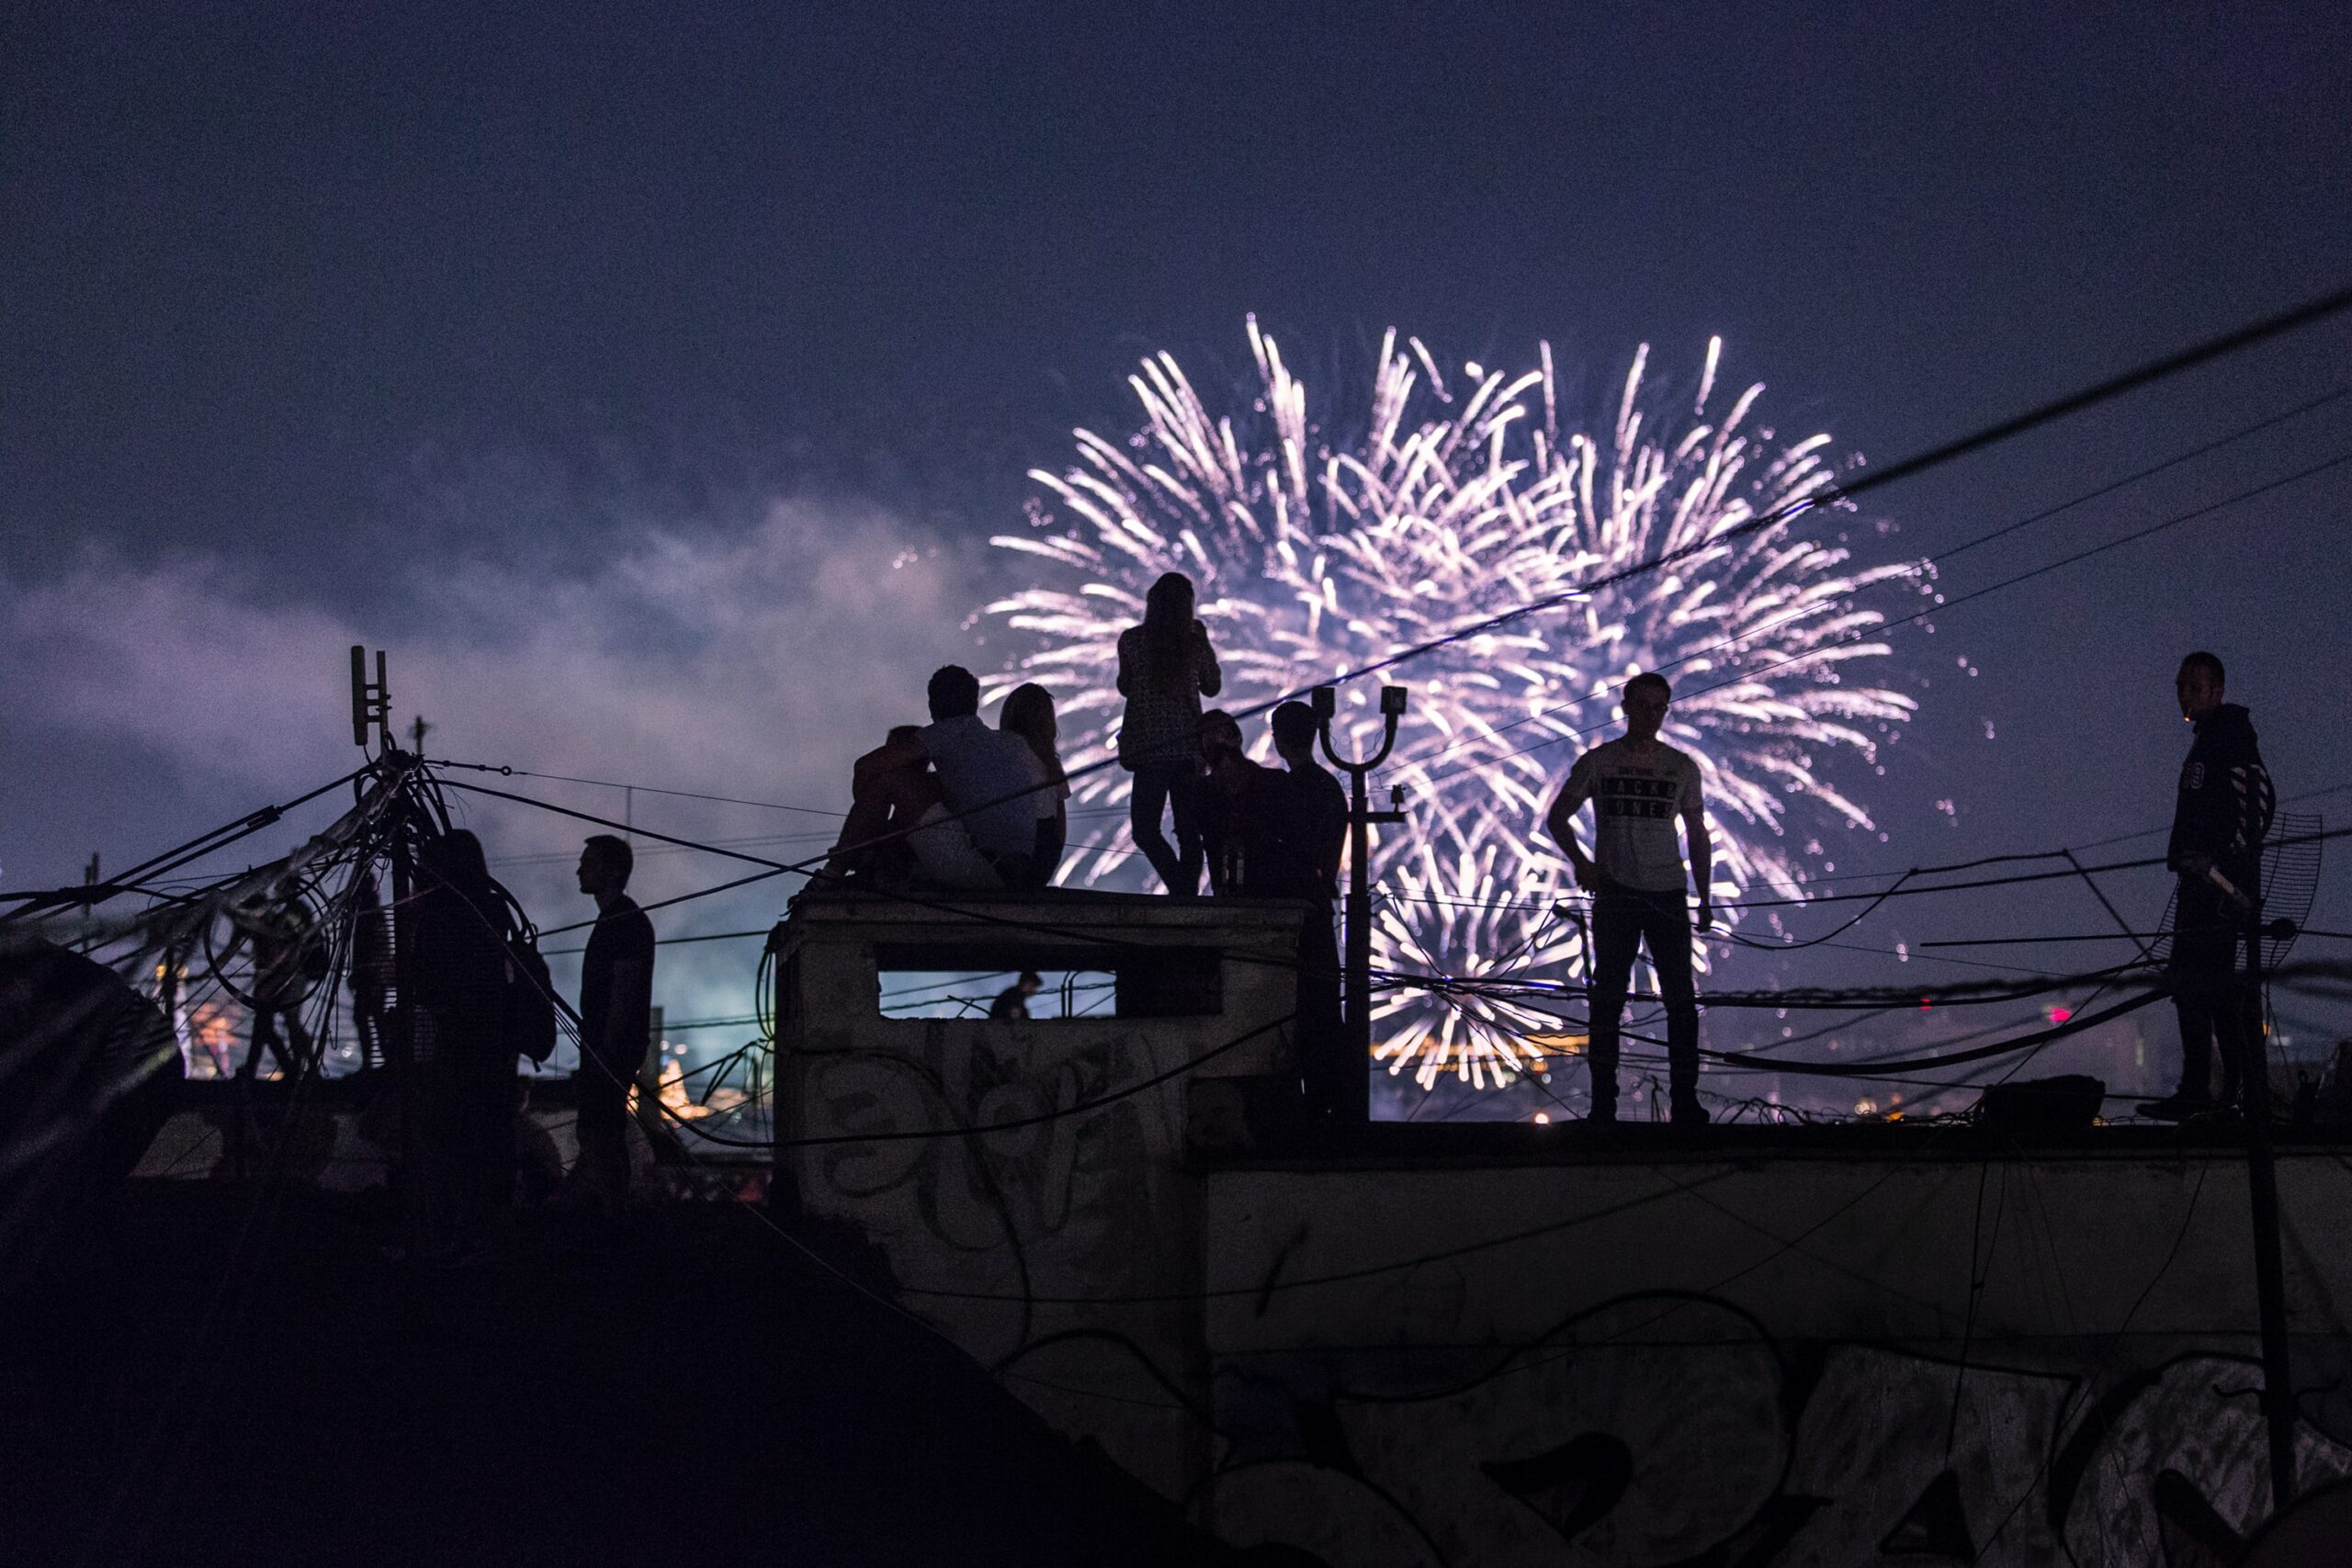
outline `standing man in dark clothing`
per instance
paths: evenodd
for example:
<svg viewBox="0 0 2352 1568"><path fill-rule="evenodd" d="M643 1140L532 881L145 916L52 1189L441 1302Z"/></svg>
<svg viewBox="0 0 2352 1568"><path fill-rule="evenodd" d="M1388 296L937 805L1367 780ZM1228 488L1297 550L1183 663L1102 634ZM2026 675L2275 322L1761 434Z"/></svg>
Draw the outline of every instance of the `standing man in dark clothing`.
<svg viewBox="0 0 2352 1568"><path fill-rule="evenodd" d="M633 852L625 840L608 834L587 839L576 871L580 890L596 899L599 914L583 958L581 999L581 1061L576 1078L580 1104L576 1124L579 1153L572 1174L573 1190L608 1214L616 1214L628 1196L629 1163L626 1134L628 1092L649 1052L655 935L650 919L625 891L633 868Z"/></svg>
<svg viewBox="0 0 2352 1568"><path fill-rule="evenodd" d="M1311 906L1299 934L1295 1035L1306 1100L1312 1113L1327 1114L1338 1107L1348 1073L1365 1069L1350 1062L1350 1043L1340 1017L1341 969L1333 920L1337 872L1348 826L1348 798L1335 779L1313 760L1318 723L1311 707L1293 701L1276 707L1269 728L1287 771L1266 768L1245 756L1238 727L1221 714L1204 716L1202 733L1215 808L1213 886L1220 896L1302 899Z"/></svg>
<svg viewBox="0 0 2352 1568"><path fill-rule="evenodd" d="M1667 1010L1672 1121L1683 1124L1702 1124L1710 1119L1697 1099L1698 1023L1691 959L1692 922L1687 900L1690 880L1698 888L1697 930L1712 929L1711 851L1696 760L1657 739L1671 699L1670 684L1655 671L1634 675L1623 689L1626 735L1589 750L1578 760L1547 817L1547 827L1572 863L1577 883L1594 896L1589 1024L1592 1102L1589 1119L1599 1123L1615 1121L1622 1016L1637 953L1645 941ZM1589 797L1595 807L1595 852L1588 857L1574 835L1575 814ZM1675 829L1678 818L1689 846L1689 878Z"/></svg>
<svg viewBox="0 0 2352 1568"><path fill-rule="evenodd" d="M1314 759L1319 723L1309 705L1293 700L1276 706L1269 722L1275 749L1285 765L1295 805L1286 823L1288 836L1306 878L1304 894L1330 904L1335 897L1337 874L1348 829L1349 804L1346 790Z"/></svg>
<svg viewBox="0 0 2352 1568"><path fill-rule="evenodd" d="M1283 896L1307 898L1312 906L1300 937L1296 1029L1308 1107L1317 1114L1331 1114L1341 1104L1348 1076L1370 1071L1367 1062L1353 1059L1352 1041L1341 1017L1341 967L1334 919L1338 871L1351 809L1345 789L1314 759L1319 723L1309 705L1294 701L1277 705L1269 721L1275 750L1285 764L1274 814L1283 852L1278 874Z"/></svg>
<svg viewBox="0 0 2352 1568"><path fill-rule="evenodd" d="M1267 768L1248 759L1238 724L1220 711L1204 716L1201 730L1203 750L1209 762L1212 789L1221 807L1204 830L1221 852L1214 883L1221 894L1261 897L1303 897L1330 903L1347 826L1347 796L1335 779L1313 760L1317 721L1306 704L1286 703L1276 709L1271 725L1276 748L1288 771Z"/></svg>
<svg viewBox="0 0 2352 1568"><path fill-rule="evenodd" d="M2195 738L2180 776L2166 862L2178 877L2169 969L2182 1043L2182 1078L2174 1096L2142 1106L2144 1114L2177 1120L2214 1109L2210 1074L2216 1043L2221 1046L2223 1104L2267 1089L2260 1023L2260 999L2239 967L2239 951L2259 912L2260 851L2276 807L2274 793L2246 708L2224 702L2224 669L2217 656L2202 650L2186 656L2176 677L2176 693L2185 720L2194 725Z"/></svg>

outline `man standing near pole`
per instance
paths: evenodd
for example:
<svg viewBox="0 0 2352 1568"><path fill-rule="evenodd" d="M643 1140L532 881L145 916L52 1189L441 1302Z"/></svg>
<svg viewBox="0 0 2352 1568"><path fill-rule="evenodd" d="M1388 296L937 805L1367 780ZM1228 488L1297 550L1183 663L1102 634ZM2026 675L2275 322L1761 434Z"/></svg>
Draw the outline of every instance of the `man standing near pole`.
<svg viewBox="0 0 2352 1568"><path fill-rule="evenodd" d="M2143 1106L2143 1113L2167 1120L2186 1119L2215 1109L2210 1074L2217 1040L2222 1058L2222 1104L2268 1089L2262 1055L2260 1003L2238 971L2239 941L2257 916L2260 896L2260 849L2274 813L2274 793L2246 708L2224 702L2224 668L2216 655L2201 650L2187 655L2176 676L2176 693L2184 719L2194 726L2195 738L2180 775L2166 862L2178 879L2169 961L2182 1044L2182 1077L2174 1095Z"/></svg>
<svg viewBox="0 0 2352 1568"><path fill-rule="evenodd" d="M599 913L583 957L580 1009L581 1060L575 1077L579 1103L576 1125L579 1153L571 1175L571 1190L609 1216L617 1216L628 1195L629 1160L626 1134L628 1096L650 1049L655 936L650 920L625 891L633 868L633 851L621 838L600 833L586 840L576 872L580 890L596 900Z"/></svg>
<svg viewBox="0 0 2352 1568"><path fill-rule="evenodd" d="M1697 930L1712 929L1711 851L1696 760L1657 739L1672 698L1664 676L1645 671L1627 682L1621 699L1628 728L1623 737L1594 748L1580 757L1547 816L1547 827L1571 863L1578 886L1594 895L1589 998L1592 1100L1589 1121L1605 1123L1615 1121L1621 1022L1635 957L1645 941L1667 1011L1672 1121L1680 1125L1702 1125L1710 1119L1697 1099L1698 1033L1688 891L1693 878L1698 887ZM1575 836L1575 816L1588 798L1594 806L1594 851L1589 857ZM1689 875L1675 829L1679 818L1689 844Z"/></svg>

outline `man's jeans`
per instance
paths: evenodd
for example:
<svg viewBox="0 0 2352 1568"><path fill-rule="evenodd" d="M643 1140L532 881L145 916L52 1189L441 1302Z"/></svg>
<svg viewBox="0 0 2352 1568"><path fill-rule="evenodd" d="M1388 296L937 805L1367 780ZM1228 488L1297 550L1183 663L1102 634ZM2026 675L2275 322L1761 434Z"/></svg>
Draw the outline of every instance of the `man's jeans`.
<svg viewBox="0 0 2352 1568"><path fill-rule="evenodd" d="M1650 891L1609 886L1597 894L1593 906L1589 1049L1594 1106L1613 1108L1616 1100L1621 1025L1637 950L1646 941L1667 1013L1671 1095L1678 1103L1694 1099L1698 1072L1698 1020L1692 972L1690 916L1683 891Z"/></svg>
<svg viewBox="0 0 2352 1568"><path fill-rule="evenodd" d="M2205 879L2184 876L2179 880L2169 966L2182 1043L2182 1077L2177 1093L2185 1099L2204 1100L2211 1093L2212 1058L2218 1043L2222 1058L2222 1103L2234 1102L2245 1086L2264 1084L2260 1000L2239 964L2247 915L2228 902Z"/></svg>

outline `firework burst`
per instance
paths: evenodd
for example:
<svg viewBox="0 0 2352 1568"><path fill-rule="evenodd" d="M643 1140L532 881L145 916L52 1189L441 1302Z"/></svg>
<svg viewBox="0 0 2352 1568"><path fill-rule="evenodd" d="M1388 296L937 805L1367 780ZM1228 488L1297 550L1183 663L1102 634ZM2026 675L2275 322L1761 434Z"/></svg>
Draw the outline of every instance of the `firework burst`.
<svg viewBox="0 0 2352 1568"><path fill-rule="evenodd" d="M1872 826L1864 807L1831 782L1838 760L1875 766L1879 743L1914 710L1908 696L1847 678L1849 666L1885 656L1858 591L1898 576L1931 592L1924 562L1850 570L1840 539L1853 514L1826 506L1735 539L1731 529L1820 495L1834 482L1827 434L1783 444L1751 422L1761 386L1718 400L1714 341L1687 415L1645 389L1646 347L1635 355L1606 431L1564 428L1548 345L1536 367L1512 376L1472 364L1451 388L1418 339L1383 343L1367 413L1340 436L1252 320L1248 332L1258 376L1245 409L1215 415L1171 355L1152 356L1131 379L1144 423L1123 441L1080 430L1076 461L1060 474L1040 471L1031 532L991 541L1046 566L1045 581L985 607L1028 640L1029 650L996 686L1040 679L1057 692L1066 754L1073 768L1114 756L1120 700L1109 681L1119 632L1140 618L1146 589L1164 570L1188 572L1227 674L1224 706L1245 709L1669 551L1693 550L1673 565L1423 655L1399 672L1414 701L1379 783L1405 788L1411 820L1378 844L1373 868L1384 892L1374 963L1388 969L1464 976L1562 963L1577 939L1551 911L1567 869L1541 832L1553 782L1612 716L1617 689L1634 670L1671 669L1678 689L1666 737L1698 758L1711 802L1719 902L1759 884L1792 889L1804 869L1784 840L1792 806L1857 829ZM1539 1067L1558 1020L1520 1006L1425 990L1396 990L1376 1021L1375 1055L1428 1088L1447 1070L1483 1086ZM1124 826L1080 845L1073 873L1091 885L1135 879ZM1381 722L1365 681L1344 686L1334 732L1365 756ZM1074 808L1111 808L1126 798L1127 775L1107 767L1078 779Z"/></svg>

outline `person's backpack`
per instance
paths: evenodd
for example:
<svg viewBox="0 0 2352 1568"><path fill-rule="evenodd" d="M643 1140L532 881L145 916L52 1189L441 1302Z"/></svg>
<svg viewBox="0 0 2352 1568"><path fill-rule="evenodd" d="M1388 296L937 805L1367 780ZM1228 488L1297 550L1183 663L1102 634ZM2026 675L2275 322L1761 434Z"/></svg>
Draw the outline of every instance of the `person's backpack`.
<svg viewBox="0 0 2352 1568"><path fill-rule="evenodd" d="M537 948L537 931L510 893L505 895L513 915L512 931L505 939L502 1016L505 1043L537 1065L544 1065L552 1054L559 1038L558 1007L548 963Z"/></svg>
<svg viewBox="0 0 2352 1568"><path fill-rule="evenodd" d="M1978 1126L2011 1133L2027 1134L2082 1130L2093 1126L2105 1100L2106 1086L2102 1079L2086 1075L2065 1075L2043 1078L1999 1083L1985 1089L1974 1111Z"/></svg>

